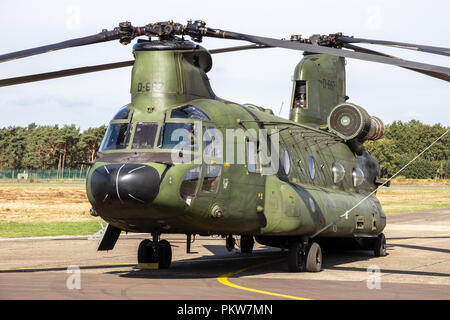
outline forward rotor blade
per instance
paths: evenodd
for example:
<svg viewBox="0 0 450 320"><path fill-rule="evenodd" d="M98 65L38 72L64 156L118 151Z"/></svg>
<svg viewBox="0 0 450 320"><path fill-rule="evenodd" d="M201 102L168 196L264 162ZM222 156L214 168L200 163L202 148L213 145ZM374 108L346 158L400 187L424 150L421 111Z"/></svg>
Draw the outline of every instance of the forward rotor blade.
<svg viewBox="0 0 450 320"><path fill-rule="evenodd" d="M450 68L400 59L394 59L389 57L366 53L349 51L345 50L322 46L315 45L294 41L281 40L270 38L243 34L221 30L208 28L206 35L212 37L240 40L244 40L253 43L271 47L277 47L295 50L305 51L313 53L327 54L337 56L375 62L427 71L441 73L446 75L450 75Z"/></svg>
<svg viewBox="0 0 450 320"><path fill-rule="evenodd" d="M8 61L31 56L49 52L63 49L68 48L82 46L87 45L119 39L119 30L114 30L110 31L105 31L98 34L80 38L73 39L57 43L14 52L0 55L0 63Z"/></svg>
<svg viewBox="0 0 450 320"><path fill-rule="evenodd" d="M134 60L126 61L100 65L90 66L68 69L57 71L37 74L17 77L4 79L0 79L0 87L4 87L9 86L20 84L40 81L53 79L83 74L108 70L126 67L133 66ZM257 49L268 48L265 46L253 44L255 45L251 45L239 46L209 50L210 54L224 53L245 50L253 49Z"/></svg>
<svg viewBox="0 0 450 320"><path fill-rule="evenodd" d="M76 68L68 69L52 72L23 76L5 79L0 79L0 87L10 86L20 84L58 78L76 75L107 70L114 69L131 66L134 64L134 60L130 60L132 61L127 61L114 63L91 66Z"/></svg>
<svg viewBox="0 0 450 320"><path fill-rule="evenodd" d="M447 56L450 56L450 48L447 48L430 46L414 44L399 42L379 40L375 40L360 38L355 38L346 36L342 36L340 39L346 43L362 43L380 45L388 46L417 51L425 52L430 53Z"/></svg>
<svg viewBox="0 0 450 320"><path fill-rule="evenodd" d="M426 71L418 69L406 67L401 67L412 71L418 72L435 78L436 78L450 82L450 75L442 73L434 72L430 71ZM396 59L400 59L399 58L372 50L360 47L350 44L345 44L344 46L349 49L359 52L369 53L392 58Z"/></svg>

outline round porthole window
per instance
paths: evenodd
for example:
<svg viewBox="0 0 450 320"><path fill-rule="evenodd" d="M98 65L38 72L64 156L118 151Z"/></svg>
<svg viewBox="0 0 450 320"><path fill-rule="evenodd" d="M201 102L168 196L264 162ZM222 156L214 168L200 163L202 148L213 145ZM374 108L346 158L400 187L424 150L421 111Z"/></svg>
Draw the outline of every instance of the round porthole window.
<svg viewBox="0 0 450 320"><path fill-rule="evenodd" d="M311 179L314 180L315 176L315 161L313 156L310 156L309 159L309 171Z"/></svg>
<svg viewBox="0 0 450 320"><path fill-rule="evenodd" d="M335 162L332 165L332 171L333 181L335 184L338 183L344 179L345 174L345 170L343 166L339 163Z"/></svg>
<svg viewBox="0 0 450 320"><path fill-rule="evenodd" d="M289 154L287 150L286 149L283 153L283 166L285 174L288 175L290 171L290 159Z"/></svg>
<svg viewBox="0 0 450 320"><path fill-rule="evenodd" d="M352 174L352 178L354 187L356 187L362 184L364 180L364 175L363 171L359 168L354 168Z"/></svg>

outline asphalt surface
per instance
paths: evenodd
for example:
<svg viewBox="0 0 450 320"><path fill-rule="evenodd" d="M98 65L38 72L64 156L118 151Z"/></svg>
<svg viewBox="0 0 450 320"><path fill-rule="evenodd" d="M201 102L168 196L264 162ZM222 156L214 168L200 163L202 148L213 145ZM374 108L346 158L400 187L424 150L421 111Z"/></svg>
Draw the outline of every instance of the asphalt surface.
<svg viewBox="0 0 450 320"><path fill-rule="evenodd" d="M351 251L339 253L324 252L322 272L316 273L288 273L285 253L278 249L257 245L253 254L241 254L238 247L231 252L226 251L223 238L197 237L191 248L194 253L186 254L185 237L178 235L166 235L162 237L170 241L173 252L173 261L170 269L144 270L136 268L136 254L139 243L147 235L135 235L121 236L114 250L107 252L96 252L98 240L89 240L85 237L64 237L37 239L0 239L0 299L189 299L238 300L261 299L450 299L450 208L389 214L385 233L388 240L388 256L376 258L370 251Z"/></svg>

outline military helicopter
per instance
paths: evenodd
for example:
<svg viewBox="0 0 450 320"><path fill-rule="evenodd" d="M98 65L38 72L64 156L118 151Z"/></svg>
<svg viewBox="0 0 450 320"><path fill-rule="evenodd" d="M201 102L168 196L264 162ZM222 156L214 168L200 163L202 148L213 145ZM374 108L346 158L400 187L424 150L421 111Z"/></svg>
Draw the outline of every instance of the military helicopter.
<svg viewBox="0 0 450 320"><path fill-rule="evenodd" d="M22 58L57 50L115 40L128 45L134 38L146 36L133 46L134 60L58 71L0 80L0 86L5 86L132 66L131 102L120 109L110 122L103 141L90 168L86 183L87 196L92 206L91 213L109 223L97 250L112 250L122 231L148 233L152 237L140 243L137 255L138 263L158 263L160 268L169 268L172 260L171 244L160 236L165 233L185 233L188 253L192 236L222 235L230 252L236 244L235 235L240 236L240 250L244 253L252 253L255 240L263 245L288 249L288 269L293 272L305 271L318 272L322 266L322 249L353 249L372 250L377 257L386 255L386 241L383 231L386 225L386 217L376 196L376 188L389 182L379 178L379 163L363 146L364 141L380 139L384 132L383 122L355 104L347 102L345 76L345 57L397 66L450 82L450 68L404 60L354 45L360 43L383 45L449 56L450 49L397 42L348 37L340 33L303 38L297 35L281 40L209 28L204 21L196 20L184 25L170 21L153 23L138 28L125 21L111 31L106 30L94 35L21 51L0 55L0 62ZM275 116L272 110L249 104L240 104L219 98L214 94L206 74L212 67L212 54L273 47L304 51L304 55L294 70L289 120ZM199 45L204 36L249 41L250 45L208 50Z"/></svg>

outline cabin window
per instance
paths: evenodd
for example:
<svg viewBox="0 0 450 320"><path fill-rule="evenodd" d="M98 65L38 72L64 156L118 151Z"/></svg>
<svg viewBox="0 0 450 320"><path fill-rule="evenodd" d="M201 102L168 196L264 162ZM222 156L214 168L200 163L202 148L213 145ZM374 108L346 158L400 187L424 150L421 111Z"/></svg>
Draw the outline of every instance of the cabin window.
<svg viewBox="0 0 450 320"><path fill-rule="evenodd" d="M315 177L315 161L313 156L310 156L309 159L308 163L309 165L309 169L310 177L313 181Z"/></svg>
<svg viewBox="0 0 450 320"><path fill-rule="evenodd" d="M352 174L353 186L356 187L360 185L364 182L364 175L363 171L359 168L354 168Z"/></svg>
<svg viewBox="0 0 450 320"><path fill-rule="evenodd" d="M198 139L194 131L195 125L191 123L167 123L162 127L161 132L159 137L158 146L163 149L171 149L189 151L196 151L198 146Z"/></svg>
<svg viewBox="0 0 450 320"><path fill-rule="evenodd" d="M156 123L138 123L136 127L132 145L132 149L149 149L153 148L158 126Z"/></svg>
<svg viewBox="0 0 450 320"><path fill-rule="evenodd" d="M210 119L204 112L197 107L192 105L189 105L174 109L171 112L171 118L193 119L197 119L202 120L209 121Z"/></svg>
<svg viewBox="0 0 450 320"><path fill-rule="evenodd" d="M258 148L257 141L247 138L246 139L246 153L247 171L251 173L255 173L259 172L259 163Z"/></svg>
<svg viewBox="0 0 450 320"><path fill-rule="evenodd" d="M189 205L190 205L192 201L195 196L195 194L201 174L201 166L192 169L188 171L183 179L183 180L180 187L180 195L183 200Z"/></svg>
<svg viewBox="0 0 450 320"><path fill-rule="evenodd" d="M222 167L219 165L205 165L205 171L202 189L203 192L210 192L212 193L217 192L219 185Z"/></svg>
<svg viewBox="0 0 450 320"><path fill-rule="evenodd" d="M283 166L285 174L288 175L290 171L290 159L289 154L287 150L286 149L283 153Z"/></svg>
<svg viewBox="0 0 450 320"><path fill-rule="evenodd" d="M116 114L113 118L113 120L123 120L128 119L130 113L130 109L126 106L122 108L121 108Z"/></svg>
<svg viewBox="0 0 450 320"><path fill-rule="evenodd" d="M338 183L344 179L345 175L345 170L343 166L339 163L335 162L333 162L332 167L332 173L333 181L335 184Z"/></svg>
<svg viewBox="0 0 450 320"><path fill-rule="evenodd" d="M110 124L108 128L102 143L99 149L100 152L110 150L123 149L127 148L129 141L131 129L131 123L113 123L115 124Z"/></svg>

